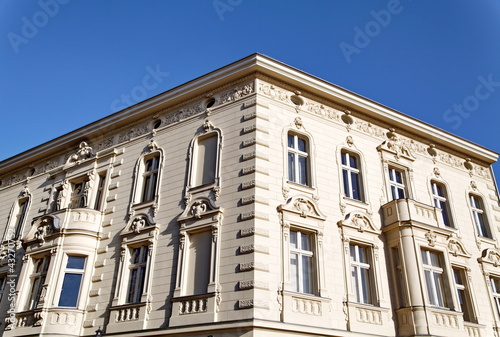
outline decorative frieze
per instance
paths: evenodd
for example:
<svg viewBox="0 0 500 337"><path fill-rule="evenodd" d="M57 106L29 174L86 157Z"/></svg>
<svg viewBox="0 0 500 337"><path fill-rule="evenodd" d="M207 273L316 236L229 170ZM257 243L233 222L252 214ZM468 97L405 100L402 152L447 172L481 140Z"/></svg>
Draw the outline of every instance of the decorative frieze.
<svg viewBox="0 0 500 337"><path fill-rule="evenodd" d="M365 323L373 324L378 325L382 325L382 314L380 310L376 310L358 307L356 309L356 317L357 321Z"/></svg>
<svg viewBox="0 0 500 337"><path fill-rule="evenodd" d="M312 315L317 316L321 316L322 314L322 303L319 301L304 298L296 297L292 297L292 311L298 313Z"/></svg>

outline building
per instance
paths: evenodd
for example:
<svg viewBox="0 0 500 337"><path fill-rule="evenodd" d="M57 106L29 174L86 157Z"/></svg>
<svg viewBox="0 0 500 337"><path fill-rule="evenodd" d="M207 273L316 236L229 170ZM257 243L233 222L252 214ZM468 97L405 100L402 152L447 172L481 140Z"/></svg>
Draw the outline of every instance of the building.
<svg viewBox="0 0 500 337"><path fill-rule="evenodd" d="M499 336L500 293L499 200L491 166L498 154L262 55L255 54L8 159L0 163L0 215L3 237L0 265L2 326L3 336L94 336L99 328L105 336L194 336L198 337L261 336Z"/></svg>

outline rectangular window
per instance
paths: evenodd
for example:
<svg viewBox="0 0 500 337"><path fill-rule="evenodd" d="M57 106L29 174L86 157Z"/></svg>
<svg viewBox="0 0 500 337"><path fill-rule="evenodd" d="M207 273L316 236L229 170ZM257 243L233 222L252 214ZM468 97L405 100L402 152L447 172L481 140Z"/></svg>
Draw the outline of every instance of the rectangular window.
<svg viewBox="0 0 500 337"><path fill-rule="evenodd" d="M399 308L405 307L406 305L406 297L404 291L404 282L403 271L401 263L400 255L399 254L399 250L397 247L393 247L392 249L391 247L392 256L395 267L395 278L396 288L398 299Z"/></svg>
<svg viewBox="0 0 500 337"><path fill-rule="evenodd" d="M404 172L401 170L393 168L389 168L389 176L392 200L401 199L406 198L406 194L405 177Z"/></svg>
<svg viewBox="0 0 500 337"><path fill-rule="evenodd" d="M27 306L27 310L32 310L36 308L39 302L45 282L50 262L50 255L39 258L35 258L33 261L34 267L32 274L30 276L30 293L28 299Z"/></svg>
<svg viewBox="0 0 500 337"><path fill-rule="evenodd" d="M99 177L95 200L94 207L95 210L101 210L102 206L102 202L105 190L104 186L106 177L105 175L99 175Z"/></svg>
<svg viewBox="0 0 500 337"><path fill-rule="evenodd" d="M421 252L424 272L428 296L430 304L436 306L441 307L445 307L444 289L443 278L443 269L441 265L441 258L437 253L426 250L422 250Z"/></svg>
<svg viewBox="0 0 500 337"><path fill-rule="evenodd" d="M309 170L307 140L297 135L289 134L288 137L288 179L289 181L304 185L309 185L308 168Z"/></svg>
<svg viewBox="0 0 500 337"><path fill-rule="evenodd" d="M478 235L483 237L492 238L487 219L484 213L484 205L481 198L477 196L473 195L469 195L471 211Z"/></svg>
<svg viewBox="0 0 500 337"><path fill-rule="evenodd" d="M495 305L497 310L497 314L500 315L500 278L492 277L490 279L490 283L492 291L493 298L495 302Z"/></svg>
<svg viewBox="0 0 500 337"><path fill-rule="evenodd" d="M472 303L471 294L467 285L466 277L466 273L463 268L453 267L453 271L455 286L457 293L458 301L460 308L458 308L463 314L464 321L474 322L473 317Z"/></svg>
<svg viewBox="0 0 500 337"><path fill-rule="evenodd" d="M196 233L189 234L189 245L187 255L185 281L186 288L185 291L185 295L195 295L207 293L208 286L210 279L211 246L212 244L212 232L209 230Z"/></svg>
<svg viewBox="0 0 500 337"><path fill-rule="evenodd" d="M130 269L129 276L129 283L128 288L127 303L137 303L141 302L141 297L143 292L146 272L148 255L148 246L142 246L140 247L132 248L129 269Z"/></svg>
<svg viewBox="0 0 500 337"><path fill-rule="evenodd" d="M145 160L144 164L143 181L141 200L143 202L154 200L156 193L158 181L159 157L160 156L156 156Z"/></svg>
<svg viewBox="0 0 500 337"><path fill-rule="evenodd" d="M432 191L434 206L441 209L442 218L445 225L449 227L453 227L453 224L451 216L447 198L446 189L444 185L436 182L431 182Z"/></svg>
<svg viewBox="0 0 500 337"><path fill-rule="evenodd" d="M342 170L344 191L344 195L349 198L361 201L363 201L363 197L361 187L361 181L359 159L357 156L348 152L342 151L341 155L342 163Z"/></svg>
<svg viewBox="0 0 500 337"><path fill-rule="evenodd" d="M216 134L212 134L212 136L204 138L199 138L196 145L194 162L195 164L194 181L193 186L199 186L214 183L216 174L217 154L217 150L218 138Z"/></svg>
<svg viewBox="0 0 500 337"><path fill-rule="evenodd" d="M59 300L58 306L63 307L77 307L80 290L83 276L86 259L86 257L76 256L68 256L64 277L63 283Z"/></svg>
<svg viewBox="0 0 500 337"><path fill-rule="evenodd" d="M72 189L71 200L70 202L71 208L84 208L88 206L88 200L90 187L90 183L88 180L84 180L84 181L76 183L73 184Z"/></svg>
<svg viewBox="0 0 500 337"><path fill-rule="evenodd" d="M303 233L299 231L290 231L290 278L292 286L292 290L301 293L313 294L314 290L313 272L314 266L314 262L313 258L314 256L312 248L312 238L310 234Z"/></svg>
<svg viewBox="0 0 500 337"><path fill-rule="evenodd" d="M372 282L369 257L369 252L367 248L356 245L350 245L350 254L351 272L353 289L356 295L356 302L361 303L369 304L373 303L371 294Z"/></svg>

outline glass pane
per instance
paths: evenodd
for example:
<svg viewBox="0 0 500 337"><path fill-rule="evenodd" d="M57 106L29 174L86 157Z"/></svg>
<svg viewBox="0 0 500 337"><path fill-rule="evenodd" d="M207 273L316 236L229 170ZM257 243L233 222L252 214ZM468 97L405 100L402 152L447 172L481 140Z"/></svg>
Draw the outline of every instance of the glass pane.
<svg viewBox="0 0 500 337"><path fill-rule="evenodd" d="M399 171L395 171L395 181L398 183L402 183L402 173Z"/></svg>
<svg viewBox="0 0 500 337"><path fill-rule="evenodd" d="M350 253L351 261L356 261L356 246L352 245L350 245Z"/></svg>
<svg viewBox="0 0 500 337"><path fill-rule="evenodd" d="M424 265L428 265L430 264L428 259L427 252L428 251L422 250L421 249L421 253L422 261Z"/></svg>
<svg viewBox="0 0 500 337"><path fill-rule="evenodd" d="M435 267L440 267L440 265L438 255L432 252L429 252L430 257L431 261L431 265Z"/></svg>
<svg viewBox="0 0 500 337"><path fill-rule="evenodd" d="M349 156L349 166L352 168L358 168L357 162L357 158L353 156Z"/></svg>
<svg viewBox="0 0 500 337"><path fill-rule="evenodd" d="M290 254L290 281L292 286L292 290L296 291L297 293L299 290L299 285L298 276L299 278L298 271L298 258L297 254Z"/></svg>
<svg viewBox="0 0 500 337"><path fill-rule="evenodd" d="M139 263L140 259L141 248L134 248L132 252L132 257L131 255L132 260L132 264L136 264Z"/></svg>
<svg viewBox="0 0 500 337"><path fill-rule="evenodd" d="M426 283L429 300L429 302L433 305L437 305L437 301L436 301L433 289L433 281L431 276L431 272L428 270L426 270L424 271Z"/></svg>
<svg viewBox="0 0 500 337"><path fill-rule="evenodd" d="M298 150L303 152L307 152L306 143L307 142L303 139L299 138L297 138L298 142Z"/></svg>
<svg viewBox="0 0 500 337"><path fill-rule="evenodd" d="M307 293L312 293L311 285L311 281L310 277L311 273L311 258L306 256L302 256L302 277L303 287L302 292Z"/></svg>
<svg viewBox="0 0 500 337"><path fill-rule="evenodd" d="M363 298L363 303L369 303L371 302L370 295L369 273L368 269L363 268L359 271L361 271L361 282Z"/></svg>
<svg viewBox="0 0 500 337"><path fill-rule="evenodd" d="M290 247L296 249L297 247L297 232L293 231L290 231Z"/></svg>
<svg viewBox="0 0 500 337"><path fill-rule="evenodd" d="M64 277L63 286L62 285L61 295L59 301L59 306L70 307L76 307L81 283L82 275L80 274L66 273Z"/></svg>
<svg viewBox="0 0 500 337"><path fill-rule="evenodd" d="M295 148L294 143L294 136L292 135L288 135L288 147L291 148Z"/></svg>
<svg viewBox="0 0 500 337"><path fill-rule="evenodd" d="M358 246L357 248L358 250L359 258L359 262L363 263L367 263L366 254L366 249Z"/></svg>
<svg viewBox="0 0 500 337"><path fill-rule="evenodd" d="M391 186L391 192L393 201L394 200L399 199L399 197L397 189L395 186Z"/></svg>
<svg viewBox="0 0 500 337"><path fill-rule="evenodd" d="M341 155L341 159L342 165L346 165L345 166L347 165L347 161L348 155L347 153L342 153Z"/></svg>
<svg viewBox="0 0 500 337"><path fill-rule="evenodd" d="M309 251L310 249L309 240L309 236L306 234L300 233L301 243L301 249L304 250Z"/></svg>
<svg viewBox="0 0 500 337"><path fill-rule="evenodd" d="M75 269L79 269L83 270L84 268L86 257L72 256L68 256L67 267L68 268Z"/></svg>
<svg viewBox="0 0 500 337"><path fill-rule="evenodd" d="M152 170L153 164L153 159L149 159L145 161L145 172L150 172Z"/></svg>
<svg viewBox="0 0 500 337"><path fill-rule="evenodd" d="M343 181L344 191L345 196L350 198L352 197L351 192L351 190L349 184L348 174L349 174L347 170L343 170L342 173L343 177Z"/></svg>
<svg viewBox="0 0 500 337"><path fill-rule="evenodd" d="M351 172L352 193L352 198L358 200L360 200L360 191L358 178L358 174L353 172Z"/></svg>
<svg viewBox="0 0 500 337"><path fill-rule="evenodd" d="M437 305L442 307L444 306L442 294L441 278L441 274L433 273L434 283L438 303Z"/></svg>
<svg viewBox="0 0 500 337"><path fill-rule="evenodd" d="M307 157L301 156L299 156L299 175L300 179L299 183L305 185L307 185Z"/></svg>
<svg viewBox="0 0 500 337"><path fill-rule="evenodd" d="M295 171L295 154L293 153L288 153L288 180L291 181L296 182Z"/></svg>

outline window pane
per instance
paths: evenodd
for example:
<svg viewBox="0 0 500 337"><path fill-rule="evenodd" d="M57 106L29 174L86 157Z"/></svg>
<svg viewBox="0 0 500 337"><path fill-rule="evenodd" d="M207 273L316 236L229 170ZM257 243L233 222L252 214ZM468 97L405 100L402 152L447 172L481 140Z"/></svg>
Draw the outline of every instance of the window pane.
<svg viewBox="0 0 500 337"><path fill-rule="evenodd" d="M359 182L358 178L359 178L357 173L351 172L352 193L352 198L358 200L360 200L360 193Z"/></svg>
<svg viewBox="0 0 500 337"><path fill-rule="evenodd" d="M345 196L350 198L352 197L351 193L351 189L349 183L349 179L348 177L349 173L347 170L343 170L342 172L343 178L344 192Z"/></svg>
<svg viewBox="0 0 500 337"><path fill-rule="evenodd" d="M298 145L298 150L302 152L307 152L306 143L307 142L303 139L297 137L298 143L297 141Z"/></svg>
<svg viewBox="0 0 500 337"><path fill-rule="evenodd" d="M305 185L307 185L307 157L301 156L299 156L299 175L300 179L299 183Z"/></svg>
<svg viewBox="0 0 500 337"><path fill-rule="evenodd" d="M360 302L365 303L370 303L371 299L370 298L370 292L369 275L369 271L368 269L362 268L360 271L361 278L361 282L363 298Z"/></svg>
<svg viewBox="0 0 500 337"><path fill-rule="evenodd" d="M299 292L299 282L298 277L299 279L298 266L298 255L296 254L290 254L290 279L292 287L292 290Z"/></svg>
<svg viewBox="0 0 500 337"><path fill-rule="evenodd" d="M353 156L350 155L349 158L349 166L352 168L358 168L357 162L357 158Z"/></svg>
<svg viewBox="0 0 500 337"><path fill-rule="evenodd" d="M288 152L288 172L289 170L288 179L289 181L296 182L295 169L295 155L296 154Z"/></svg>
<svg viewBox="0 0 500 337"><path fill-rule="evenodd" d="M68 256L67 268L75 269L79 269L83 270L85 263L86 257L70 256Z"/></svg>
<svg viewBox="0 0 500 337"><path fill-rule="evenodd" d="M309 240L309 236L307 234L299 233L300 234L301 242L301 250L304 250L309 251L310 249Z"/></svg>
<svg viewBox="0 0 500 337"><path fill-rule="evenodd" d="M289 148L293 148L295 147L294 144L294 136L292 135L288 135L288 146Z"/></svg>
<svg viewBox="0 0 500 337"><path fill-rule="evenodd" d="M65 273L61 294L58 306L72 307L76 307L79 294L80 286L81 284L82 274Z"/></svg>
<svg viewBox="0 0 500 337"><path fill-rule="evenodd" d="M297 232L293 231L290 231L290 246L291 248L295 248L299 247L297 245Z"/></svg>
<svg viewBox="0 0 500 337"><path fill-rule="evenodd" d="M312 293L310 276L311 274L311 258L307 256L302 256L302 275L303 287L302 292L307 293Z"/></svg>
<svg viewBox="0 0 500 337"><path fill-rule="evenodd" d="M342 153L341 155L341 159L342 165L345 165L343 166L347 165L347 161L348 155L347 153Z"/></svg>

